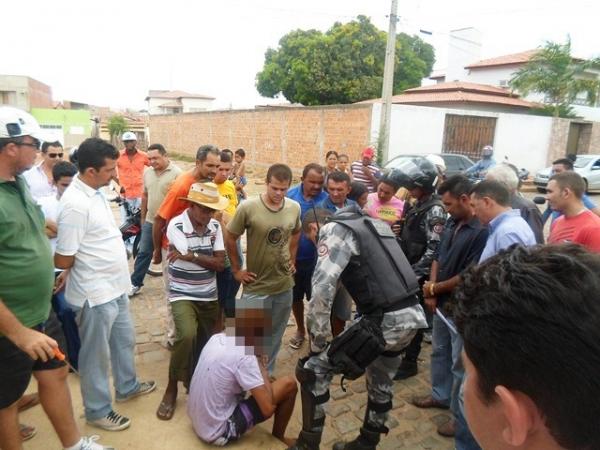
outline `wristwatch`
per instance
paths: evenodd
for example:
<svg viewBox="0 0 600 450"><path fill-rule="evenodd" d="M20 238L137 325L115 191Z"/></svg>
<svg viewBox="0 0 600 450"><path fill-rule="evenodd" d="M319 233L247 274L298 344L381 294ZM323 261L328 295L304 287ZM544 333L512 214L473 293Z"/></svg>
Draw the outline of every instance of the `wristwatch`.
<svg viewBox="0 0 600 450"><path fill-rule="evenodd" d="M198 252L194 252L192 253L194 258L195 259L199 258L199 254Z"/></svg>

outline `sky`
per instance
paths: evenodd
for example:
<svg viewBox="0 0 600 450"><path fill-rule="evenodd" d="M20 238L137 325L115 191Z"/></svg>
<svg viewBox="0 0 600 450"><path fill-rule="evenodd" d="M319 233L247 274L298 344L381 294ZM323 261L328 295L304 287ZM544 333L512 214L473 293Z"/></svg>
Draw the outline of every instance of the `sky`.
<svg viewBox="0 0 600 450"><path fill-rule="evenodd" d="M315 29L326 31L335 22L349 22L361 14L368 16L379 29L388 30L391 0L216 0L187 0L152 1L108 0L93 2L81 0L22 0L3 3L0 31L0 74L28 75L52 86L54 100L69 100L116 108L145 109L145 97L150 89L176 89L216 97L214 108L251 108L258 104L281 103L286 99L265 99L256 92L255 77L263 66L265 50L270 47L276 48L280 38L293 29ZM398 32L417 34L436 48L435 71L445 71L448 48L448 31L473 26L482 32L481 58L487 58L536 48L546 40L564 41L570 35L574 55L582 57L600 56L600 2L596 0L506 0L495 2L476 0L398 0ZM420 34L419 30L428 30L432 35Z"/></svg>

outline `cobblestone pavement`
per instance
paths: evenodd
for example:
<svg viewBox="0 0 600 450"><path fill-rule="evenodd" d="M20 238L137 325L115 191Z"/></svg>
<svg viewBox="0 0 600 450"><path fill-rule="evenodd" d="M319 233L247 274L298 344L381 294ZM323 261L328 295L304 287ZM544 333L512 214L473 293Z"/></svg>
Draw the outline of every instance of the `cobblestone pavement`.
<svg viewBox="0 0 600 450"><path fill-rule="evenodd" d="M418 375L408 380L397 382L395 386L395 394L389 423L390 433L382 439L380 449L453 449L453 440L437 435L436 427L450 419L449 412L435 409L423 410L410 405L410 399L416 395L426 394L430 391L429 378L429 361L431 346L424 343ZM153 364L164 367L164 374L168 369L168 351L161 345L165 338L165 324L166 308L161 279L148 276L145 281L145 285L140 294L134 297L131 302L131 310L135 321L136 337L136 358L139 365ZM331 386L331 399L327 407L328 415L322 444L324 448L330 448L334 441L341 439L351 439L356 436L363 420L366 402L366 387L364 378L346 383L346 393L340 388L340 376L336 376ZM277 363L275 375L292 374L298 357L306 354L307 348L306 342L300 350L293 350L287 344L296 327L288 325ZM295 437L301 428L301 403L298 395L296 407L287 433ZM269 432L272 423L268 422L260 426ZM180 404L177 411L185 411ZM184 395L180 393L179 399L180 403Z"/></svg>

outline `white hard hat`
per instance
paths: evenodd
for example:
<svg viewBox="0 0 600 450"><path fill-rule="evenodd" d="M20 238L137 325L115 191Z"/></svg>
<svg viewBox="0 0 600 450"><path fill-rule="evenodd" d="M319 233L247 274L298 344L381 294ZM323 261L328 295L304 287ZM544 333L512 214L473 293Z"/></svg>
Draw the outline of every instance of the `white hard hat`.
<svg viewBox="0 0 600 450"><path fill-rule="evenodd" d="M436 166L437 168L443 172L445 172L446 171L446 167L444 159L440 156L435 154L431 154L426 156L426 159Z"/></svg>
<svg viewBox="0 0 600 450"><path fill-rule="evenodd" d="M0 138L9 138L25 136L30 136L38 140L42 140L40 127L36 119L28 113L20 109L8 106L0 106Z"/></svg>
<svg viewBox="0 0 600 450"><path fill-rule="evenodd" d="M121 140L125 142L126 141L137 141L137 137L136 137L135 133L134 133L130 131L126 131L128 132L124 132L124 133Z"/></svg>

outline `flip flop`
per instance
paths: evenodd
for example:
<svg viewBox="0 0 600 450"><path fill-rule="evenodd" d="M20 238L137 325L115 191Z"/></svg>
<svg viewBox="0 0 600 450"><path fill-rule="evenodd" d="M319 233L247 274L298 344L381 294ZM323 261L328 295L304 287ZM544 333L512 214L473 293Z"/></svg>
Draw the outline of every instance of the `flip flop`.
<svg viewBox="0 0 600 450"><path fill-rule="evenodd" d="M175 409L176 405L176 401L172 404L168 404L162 401L161 402L156 413L157 418L164 421L171 420L174 414Z"/></svg>
<svg viewBox="0 0 600 450"><path fill-rule="evenodd" d="M40 402L38 393L35 393L31 394L23 395L20 399L18 403L18 412L22 412L30 408L39 404Z"/></svg>
<svg viewBox="0 0 600 450"><path fill-rule="evenodd" d="M24 424L19 424L20 429L20 433L22 441L27 441L34 437L36 434L36 429L35 427Z"/></svg>
<svg viewBox="0 0 600 450"><path fill-rule="evenodd" d="M299 349L303 344L305 340L305 336L294 336L290 339L289 343L289 346L294 349Z"/></svg>

